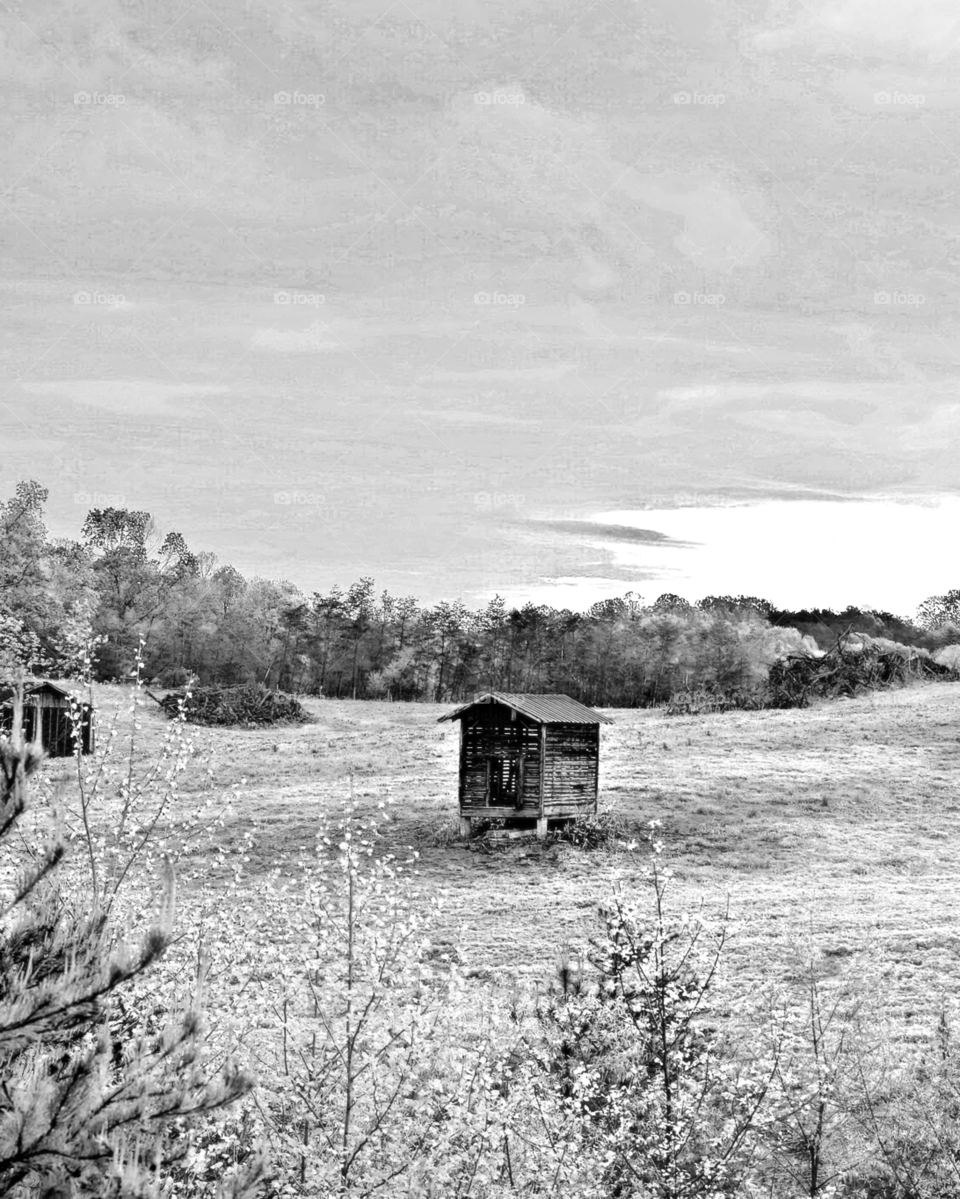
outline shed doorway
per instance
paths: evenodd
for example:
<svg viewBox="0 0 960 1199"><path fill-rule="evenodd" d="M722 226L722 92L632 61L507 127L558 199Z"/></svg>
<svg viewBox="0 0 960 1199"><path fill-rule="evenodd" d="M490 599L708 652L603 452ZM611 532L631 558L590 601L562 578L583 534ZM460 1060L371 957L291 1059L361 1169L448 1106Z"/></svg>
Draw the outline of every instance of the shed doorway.
<svg viewBox="0 0 960 1199"><path fill-rule="evenodd" d="M524 756L520 754L515 756L489 755L487 759L487 771L486 802L488 806L511 805L517 808L522 806L524 763Z"/></svg>

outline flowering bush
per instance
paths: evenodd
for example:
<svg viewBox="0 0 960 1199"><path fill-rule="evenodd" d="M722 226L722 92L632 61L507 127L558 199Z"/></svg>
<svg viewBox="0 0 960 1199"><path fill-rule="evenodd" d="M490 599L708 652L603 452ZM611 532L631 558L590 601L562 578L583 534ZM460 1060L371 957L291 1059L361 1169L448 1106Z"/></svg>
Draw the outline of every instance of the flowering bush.
<svg viewBox="0 0 960 1199"><path fill-rule="evenodd" d="M165 1134L173 1121L192 1122L235 1101L250 1090L251 1077L229 1060L218 1071L203 1060L199 1020L191 1007L172 1020L161 1009L150 1022L123 1001L128 995L136 1006L144 979L154 972L172 937L175 891L172 868L165 862L153 911L141 910L140 929L122 928L114 918L113 904L127 864L136 861L145 841L135 835L125 862L117 853L125 845L123 829L115 840L99 837L88 819L83 820L91 874L82 887L82 872L69 872L69 841L49 827L44 841L32 836L26 815L28 779L36 775L44 757L39 746L24 744L21 731L22 698L17 697L11 738L0 738L0 829L6 889L0 936L0 1195L58 1199L84 1195L152 1199L166 1187L180 1148ZM218 1195L249 1195L260 1169L255 1158L246 1176L218 1179ZM128 784L121 797L121 810L130 813L129 798L134 792Z"/></svg>
<svg viewBox="0 0 960 1199"><path fill-rule="evenodd" d="M111 988L95 1018L41 1033L30 1061L46 1064L85 1052L107 1088L127 1088L148 1077L151 1097L192 1092L189 1105L139 1109L145 1128L156 1115L164 1125L146 1179L169 1199L214 1199L231 1170L256 1170L261 1144L270 1166L259 1190L268 1198L364 1196L491 1199L569 1195L584 1199L800 1199L944 1199L956 1174L957 1056L944 1032L942 1053L878 1054L892 1037L875 1012L866 1018L854 979L825 983L811 964L794 987L739 999L721 968L731 927L726 914L677 913L656 827L651 827L638 884L614 888L585 951L565 954L552 989L508 993L478 979L453 942L433 938L444 897L420 882L417 855L387 849L388 802L371 818L350 794L318 827L313 845L292 847L257 873L255 824L240 833L231 823L232 796L211 785L189 795L181 782L196 757L195 732L180 718L163 727L150 762L136 752L144 697L135 683L128 703L101 732L96 753L69 763L70 778L32 776L42 802L17 825L38 834L56 818L66 857L55 864L62 912L94 910L107 918L102 934L75 917L65 927L119 953L121 939L154 947ZM13 1090L29 1082L23 1060L9 1071ZM130 1161L106 1157L119 1188ZM581 827L587 845L602 820ZM0 1139L11 1113L0 1104ZM181 883L173 919L173 872Z"/></svg>
<svg viewBox="0 0 960 1199"><path fill-rule="evenodd" d="M662 863L655 821L649 832L645 894L626 896L620 888L600 911L601 927L587 958L595 973L588 982L579 963L562 962L558 985L537 1013L547 1049L541 1084L556 1090L575 1119L584 1148L603 1169L604 1194L680 1199L735 1193L760 1147L761 1111L770 1090L777 1054L766 1060L746 1058L708 1022L710 995L727 935L725 914L714 927L699 917L670 915L666 902L671 873Z"/></svg>

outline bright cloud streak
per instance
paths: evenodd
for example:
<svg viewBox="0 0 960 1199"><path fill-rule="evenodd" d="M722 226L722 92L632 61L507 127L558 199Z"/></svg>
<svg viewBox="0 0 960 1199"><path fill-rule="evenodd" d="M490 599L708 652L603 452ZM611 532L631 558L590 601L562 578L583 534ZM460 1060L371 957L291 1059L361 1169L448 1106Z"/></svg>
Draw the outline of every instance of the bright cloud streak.
<svg viewBox="0 0 960 1199"><path fill-rule="evenodd" d="M667 589L694 600L708 594L754 594L787 607L816 606L840 608L853 604L911 616L922 599L960 585L960 562L956 551L960 514L960 497L947 496L935 501L768 501L742 506L601 512L591 518L597 522L657 530L675 539L698 543L690 549L598 540L612 557L610 575L637 572L649 576L635 583L610 577L557 580L524 594L524 599L581 608L596 600L633 589L650 601Z"/></svg>

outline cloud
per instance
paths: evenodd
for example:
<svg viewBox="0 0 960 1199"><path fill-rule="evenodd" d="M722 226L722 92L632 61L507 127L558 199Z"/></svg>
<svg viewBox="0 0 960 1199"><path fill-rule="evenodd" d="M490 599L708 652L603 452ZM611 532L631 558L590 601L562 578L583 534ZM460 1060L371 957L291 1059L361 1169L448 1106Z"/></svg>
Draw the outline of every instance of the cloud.
<svg viewBox="0 0 960 1199"><path fill-rule="evenodd" d="M732 192L717 176L706 172L689 173L670 171L648 176L632 170L624 176L620 185L623 192L653 209L680 215L684 221L683 230L672 239L673 248L685 258L704 268L722 273L740 265L755 266L775 249L775 239L756 225L749 215L740 197Z"/></svg>
<svg viewBox="0 0 960 1199"><path fill-rule="evenodd" d="M579 251L581 265L573 280L574 286L582 291L591 292L605 292L618 285L621 281L620 275L584 246Z"/></svg>
<svg viewBox="0 0 960 1199"><path fill-rule="evenodd" d="M624 525L583 520L540 520L536 522L538 527L544 527L560 533L596 540L630 542L628 543L654 545L660 548L691 548L696 542L677 540L657 531Z"/></svg>
<svg viewBox="0 0 960 1199"><path fill-rule="evenodd" d="M257 329L251 340L251 349L284 353L326 353L343 351L345 347L343 342L333 337L319 321L308 326L294 329L279 329L271 327Z"/></svg>
<svg viewBox="0 0 960 1199"><path fill-rule="evenodd" d="M107 379L55 380L40 382L25 382L20 385L24 391L37 395L46 395L107 410L121 415L134 417L141 412L164 412L169 403L193 398L226 393L230 390L227 386L176 384L170 384L150 379L133 378L129 379Z"/></svg>
<svg viewBox="0 0 960 1199"><path fill-rule="evenodd" d="M904 49L923 54L936 61L956 53L960 47L960 19L955 0L820 0L816 6L805 7L803 15L794 24L761 32L753 40L758 48L773 51L789 45L828 41L831 35L847 43L852 56L877 48L892 50L899 55Z"/></svg>
<svg viewBox="0 0 960 1199"><path fill-rule="evenodd" d="M515 383L526 386L558 381L571 373L572 368L566 364L552 365L529 367L479 369L467 372L444 370L433 371L420 377L417 383L471 383L492 382Z"/></svg>

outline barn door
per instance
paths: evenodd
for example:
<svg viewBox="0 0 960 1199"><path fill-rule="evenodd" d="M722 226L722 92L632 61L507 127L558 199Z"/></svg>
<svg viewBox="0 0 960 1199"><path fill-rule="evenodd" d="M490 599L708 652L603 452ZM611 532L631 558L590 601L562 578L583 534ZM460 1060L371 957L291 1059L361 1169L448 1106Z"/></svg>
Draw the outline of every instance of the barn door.
<svg viewBox="0 0 960 1199"><path fill-rule="evenodd" d="M487 770L486 803L491 806L499 806L510 804L518 808L522 806L523 798L524 754L505 756L490 755L487 759Z"/></svg>

